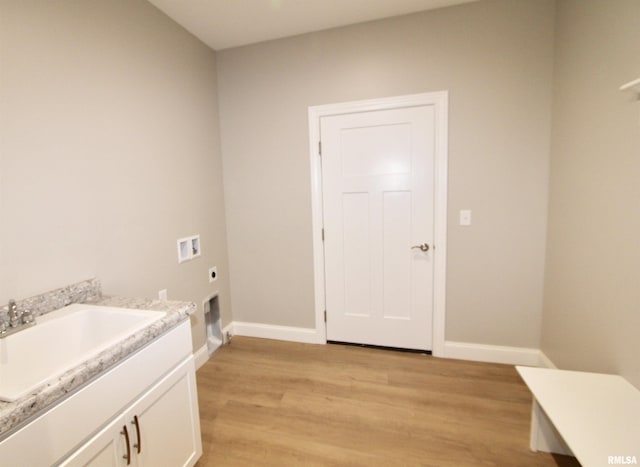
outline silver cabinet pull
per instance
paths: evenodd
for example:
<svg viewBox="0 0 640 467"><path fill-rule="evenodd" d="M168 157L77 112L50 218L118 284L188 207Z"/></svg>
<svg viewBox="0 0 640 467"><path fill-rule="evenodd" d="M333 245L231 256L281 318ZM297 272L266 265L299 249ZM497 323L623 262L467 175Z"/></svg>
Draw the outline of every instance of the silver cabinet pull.
<svg viewBox="0 0 640 467"><path fill-rule="evenodd" d="M419 249L423 252L427 252L429 249L429 245L425 243L422 244L413 246L412 245L411 249Z"/></svg>

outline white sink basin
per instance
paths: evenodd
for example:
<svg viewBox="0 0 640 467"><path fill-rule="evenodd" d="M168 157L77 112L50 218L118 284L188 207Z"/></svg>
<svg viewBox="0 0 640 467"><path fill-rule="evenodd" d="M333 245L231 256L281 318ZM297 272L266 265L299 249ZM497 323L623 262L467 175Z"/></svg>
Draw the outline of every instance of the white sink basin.
<svg viewBox="0 0 640 467"><path fill-rule="evenodd" d="M67 371L89 360L113 345L164 316L165 312L142 310L136 310L90 305L74 304L36 318L38 324L0 340L0 400L8 402L14 401L28 394L35 389L57 378Z"/></svg>

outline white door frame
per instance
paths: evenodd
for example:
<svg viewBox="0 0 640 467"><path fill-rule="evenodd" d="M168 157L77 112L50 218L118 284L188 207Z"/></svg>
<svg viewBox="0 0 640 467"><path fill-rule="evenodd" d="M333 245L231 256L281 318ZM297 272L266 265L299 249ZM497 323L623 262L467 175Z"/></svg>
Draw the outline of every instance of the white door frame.
<svg viewBox="0 0 640 467"><path fill-rule="evenodd" d="M325 271L322 233L323 225L323 208L321 160L319 153L320 129L320 118L327 116L417 106L434 105L435 121L434 198L434 267L433 344L432 355L444 358L445 352L445 321L447 213L448 147L448 91L436 92L314 106L308 108L309 126L309 150L311 165L312 226L313 242L315 310L316 334L321 341L326 343L326 324L324 320L325 304Z"/></svg>

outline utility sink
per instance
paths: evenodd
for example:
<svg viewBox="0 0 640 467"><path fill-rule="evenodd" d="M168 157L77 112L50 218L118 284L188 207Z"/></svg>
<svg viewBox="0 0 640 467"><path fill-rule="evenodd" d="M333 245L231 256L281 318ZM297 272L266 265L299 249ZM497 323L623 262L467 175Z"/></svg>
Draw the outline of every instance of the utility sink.
<svg viewBox="0 0 640 467"><path fill-rule="evenodd" d="M67 371L86 362L105 350L157 320L165 316L166 312L108 307L92 305L74 304L37 317L37 324L0 340L0 401L12 402L28 394L39 387L59 377Z"/></svg>

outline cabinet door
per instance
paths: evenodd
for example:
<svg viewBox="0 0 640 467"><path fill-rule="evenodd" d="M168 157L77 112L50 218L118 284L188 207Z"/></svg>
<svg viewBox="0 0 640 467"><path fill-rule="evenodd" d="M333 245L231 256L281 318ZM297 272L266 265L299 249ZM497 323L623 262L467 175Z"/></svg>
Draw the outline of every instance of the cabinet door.
<svg viewBox="0 0 640 467"><path fill-rule="evenodd" d="M104 428L88 441L68 458L60 464L60 466L69 467L83 466L100 467L118 467L127 465L127 434L130 438L132 434L130 429L126 429L124 417L119 417ZM126 436L125 429L127 430Z"/></svg>
<svg viewBox="0 0 640 467"><path fill-rule="evenodd" d="M133 455L139 467L184 466L192 466L201 455L202 450L193 360L192 357L181 365L142 397L127 413Z"/></svg>
<svg viewBox="0 0 640 467"><path fill-rule="evenodd" d="M172 371L144 394L128 409L94 436L68 458L59 465L66 467L90 466L95 467L118 467L130 465L136 467L164 467L193 466L202 453L202 449L193 358L190 357Z"/></svg>

